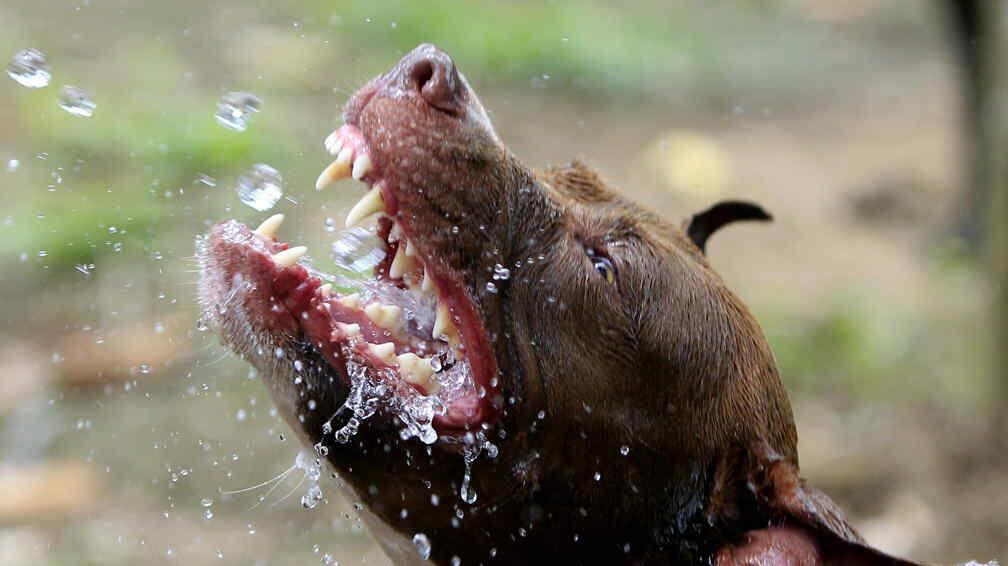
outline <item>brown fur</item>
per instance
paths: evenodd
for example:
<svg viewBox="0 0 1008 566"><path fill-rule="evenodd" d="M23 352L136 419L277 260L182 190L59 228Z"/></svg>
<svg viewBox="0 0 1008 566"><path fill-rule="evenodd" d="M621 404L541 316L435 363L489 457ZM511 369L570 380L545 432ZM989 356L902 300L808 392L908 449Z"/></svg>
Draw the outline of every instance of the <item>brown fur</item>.
<svg viewBox="0 0 1008 566"><path fill-rule="evenodd" d="M432 448L400 439L391 419L376 417L346 445L328 443L320 428L347 395L342 369L330 366L304 338L253 327L253 332L314 363L301 389L292 387L289 366L256 354L230 324L259 298L218 316L225 340L257 365L288 421L308 443L326 441L329 461L376 521L379 539L397 562L415 558L410 547L394 537L425 533L435 562L531 564L535 563L900 564L866 547L830 500L799 479L796 432L790 406L765 337L751 314L709 265L701 250L681 229L623 197L582 162L534 173L510 154L490 127L478 101L446 54L423 45L353 97L346 118L364 133L376 166L395 189L400 221L425 260L456 280L478 312L493 349L501 385L501 413L489 429L500 455L476 459L471 478L480 499L467 505L456 496L466 467L454 447L443 442ZM223 236L215 232L202 256L205 275L201 291L205 308L226 294L236 272L255 278L241 263L218 260L228 254ZM488 277L496 263L514 267L495 294L484 291ZM609 258L616 271L611 284L594 269L588 250ZM306 390L318 407L304 409Z"/></svg>

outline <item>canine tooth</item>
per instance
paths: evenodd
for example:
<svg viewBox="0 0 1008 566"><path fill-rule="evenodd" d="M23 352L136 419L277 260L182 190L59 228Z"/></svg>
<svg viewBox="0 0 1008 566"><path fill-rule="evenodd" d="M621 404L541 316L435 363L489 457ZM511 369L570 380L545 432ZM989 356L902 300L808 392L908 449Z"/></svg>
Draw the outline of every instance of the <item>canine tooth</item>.
<svg viewBox="0 0 1008 566"><path fill-rule="evenodd" d="M434 290L435 286L433 281L426 269L424 269L424 273L421 285L421 290L424 292L430 292Z"/></svg>
<svg viewBox="0 0 1008 566"><path fill-rule="evenodd" d="M406 246L400 244L397 248L396 254L389 268L389 277L394 279L401 278L404 274L409 272L413 269L414 263L405 250Z"/></svg>
<svg viewBox="0 0 1008 566"><path fill-rule="evenodd" d="M385 205L379 185L375 185L359 202L355 204L348 214L346 218L345 224L347 228L353 227L365 218L371 215L385 210Z"/></svg>
<svg viewBox="0 0 1008 566"><path fill-rule="evenodd" d="M416 256L416 250L412 242L408 241L407 240L405 248L405 252L406 256L411 257L411 258Z"/></svg>
<svg viewBox="0 0 1008 566"><path fill-rule="evenodd" d="M335 325L338 330L345 336L352 337L360 335L360 326L357 324L350 324L346 323L336 322Z"/></svg>
<svg viewBox="0 0 1008 566"><path fill-rule="evenodd" d="M321 295L325 298L329 298L332 293L332 284L327 283L320 286L319 288Z"/></svg>
<svg viewBox="0 0 1008 566"><path fill-rule="evenodd" d="M353 163L352 172L352 176L355 180L359 180L371 170L372 165L370 157L366 154L360 154Z"/></svg>
<svg viewBox="0 0 1008 566"><path fill-rule="evenodd" d="M255 233L265 238L274 239L278 230L284 219L284 214L274 214L265 220L255 229Z"/></svg>
<svg viewBox="0 0 1008 566"><path fill-rule="evenodd" d="M281 267L290 267L297 263L299 259L307 253L307 248L304 246L295 246L274 254L273 259L274 263Z"/></svg>
<svg viewBox="0 0 1008 566"><path fill-rule="evenodd" d="M347 307L357 309L355 308L359 308L360 302L360 295L356 293L352 293L341 297L338 299L341 304Z"/></svg>
<svg viewBox="0 0 1008 566"><path fill-rule="evenodd" d="M457 337L457 331L452 320L448 306L443 303L439 303L433 328L432 335L435 339L443 336L452 343Z"/></svg>
<svg viewBox="0 0 1008 566"><path fill-rule="evenodd" d="M381 344L370 344L372 352L384 361L391 364L395 359L395 348L393 342L389 342Z"/></svg>
<svg viewBox="0 0 1008 566"><path fill-rule="evenodd" d="M420 357L413 353L405 353L398 356L397 357L401 373L405 381L422 386L427 384L433 374L433 370L428 360Z"/></svg>
<svg viewBox="0 0 1008 566"><path fill-rule="evenodd" d="M401 226L397 223L395 223L390 230L387 238L390 243L400 241L402 237Z"/></svg>
<svg viewBox="0 0 1008 566"><path fill-rule="evenodd" d="M320 190L338 180L348 177L350 174L350 167L349 162L341 162L338 158L324 169L318 178L315 185L316 190Z"/></svg>

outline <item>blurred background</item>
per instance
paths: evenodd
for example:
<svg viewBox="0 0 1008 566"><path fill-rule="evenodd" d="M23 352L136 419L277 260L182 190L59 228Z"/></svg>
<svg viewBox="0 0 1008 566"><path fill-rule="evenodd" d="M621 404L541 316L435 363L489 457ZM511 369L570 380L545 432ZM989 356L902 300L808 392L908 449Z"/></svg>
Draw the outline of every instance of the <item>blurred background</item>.
<svg viewBox="0 0 1008 566"><path fill-rule="evenodd" d="M711 261L755 312L772 343L797 416L803 474L834 497L870 542L893 553L943 563L1008 557L1008 478L1004 309L997 308L1008 241L997 222L999 176L996 33L1006 15L1001 3L980 1L981 17L964 10L971 2L900 0L825 0L581 2L287 2L79 0L74 2L0 1L0 57L12 63L0 80L0 555L2 564L387 564L348 504L323 482L328 501L309 511L301 507L300 470L258 489L231 495L288 471L299 449L253 373L197 324L193 239L227 217L253 223L277 211L288 215L282 237L309 245L319 266L358 190L345 185L316 194L312 184L328 160L321 140L339 125L342 105L357 87L423 40L448 49L480 94L506 144L535 167L582 157L628 194L677 221L725 197L753 199L774 214L774 224L733 226L712 239Z"/></svg>

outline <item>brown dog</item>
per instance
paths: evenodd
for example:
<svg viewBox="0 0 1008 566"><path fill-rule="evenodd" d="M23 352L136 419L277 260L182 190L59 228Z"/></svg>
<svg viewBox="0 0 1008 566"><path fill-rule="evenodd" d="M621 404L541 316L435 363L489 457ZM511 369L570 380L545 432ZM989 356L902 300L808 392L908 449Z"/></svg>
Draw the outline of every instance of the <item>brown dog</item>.
<svg viewBox="0 0 1008 566"><path fill-rule="evenodd" d="M727 202L693 218L685 232L613 192L595 173L580 163L536 173L516 159L499 140L482 106L447 54L423 44L358 92L347 105L346 124L326 140L337 159L320 177L319 186L350 175L372 187L347 218L350 225L376 212L388 253L363 295L338 294L298 262L305 249L276 241L277 216L253 231L233 221L216 226L198 245L202 272L199 295L205 315L228 345L258 368L280 410L296 432L337 470L391 558L404 564L428 556L439 564L532 563L906 564L867 547L828 497L800 480L792 413L766 340L754 319L708 264L702 252L708 234L732 220L768 218L757 206Z"/></svg>

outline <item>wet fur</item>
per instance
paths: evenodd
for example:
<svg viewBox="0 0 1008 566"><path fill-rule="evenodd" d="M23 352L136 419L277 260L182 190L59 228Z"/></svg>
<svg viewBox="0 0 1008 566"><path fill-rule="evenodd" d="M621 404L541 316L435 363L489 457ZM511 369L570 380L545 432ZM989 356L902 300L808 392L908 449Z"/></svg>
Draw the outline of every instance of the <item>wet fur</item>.
<svg viewBox="0 0 1008 566"><path fill-rule="evenodd" d="M368 509L363 513L390 557L401 564L418 560L408 540L420 532L431 540L431 560L444 565L459 557L463 563L794 564L903 564L866 547L829 498L800 480L795 422L770 349L755 319L710 266L701 249L707 237L735 213L716 219L691 237L678 227L625 198L582 162L535 173L510 154L484 120L483 109L444 53L423 45L354 96L346 115L366 133L375 163L396 186L404 226L424 257L455 278L478 311L494 351L502 388L501 413L488 433L500 449L497 458L482 456L472 464L472 483L480 498L470 506L457 497L465 466L456 444L442 442L432 447L400 439L394 419L382 414L367 422L347 445L322 435L322 425L342 405L348 390L344 371L329 366L293 324L291 333L255 329L255 313L264 300L260 291L243 293L221 313L211 308L234 290L235 273L254 276L241 261L222 261L230 252L212 235L201 251L201 303L226 342L259 369L282 414L308 445L323 441L340 484ZM452 112L435 111L411 86L418 63L432 63L444 72L437 84ZM307 360L306 378L294 386L292 366L250 344L279 345L290 359ZM595 271L587 250L609 257L617 273L612 284ZM484 289L496 263L515 267L495 294ZM282 280L266 291L282 295Z"/></svg>

